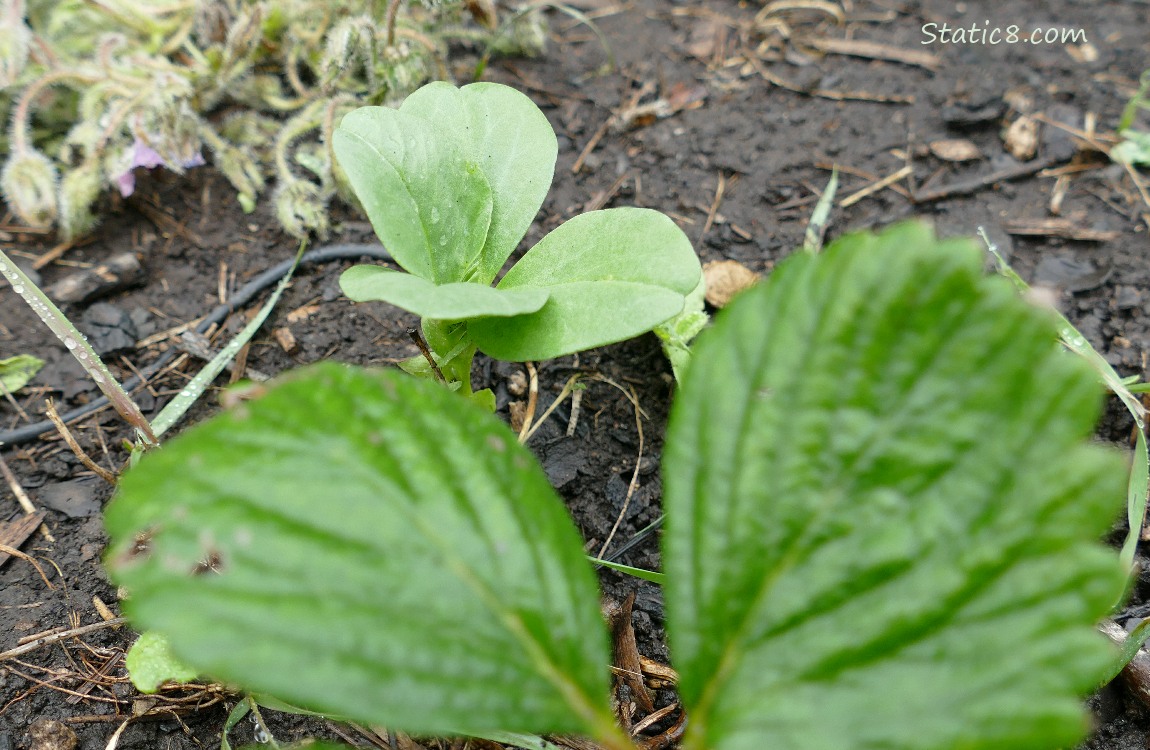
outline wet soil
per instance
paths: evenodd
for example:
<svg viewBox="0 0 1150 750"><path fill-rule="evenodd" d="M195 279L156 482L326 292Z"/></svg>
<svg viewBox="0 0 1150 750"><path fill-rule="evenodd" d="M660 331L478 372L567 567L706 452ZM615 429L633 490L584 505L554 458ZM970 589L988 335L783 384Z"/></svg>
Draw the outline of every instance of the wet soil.
<svg viewBox="0 0 1150 750"><path fill-rule="evenodd" d="M849 2L840 27L823 14L758 16L760 5L719 0L702 5L653 0L623 4L582 3L610 41L617 67L603 73L608 57L589 30L557 14L547 58L493 63L487 76L527 91L544 110L560 136L555 186L527 243L581 210L638 204L668 212L692 239L703 261L732 259L764 274L801 242L807 219L834 163L840 166L839 197L850 205L834 209L829 236L921 215L945 235L972 235L981 226L1025 278L1053 287L1058 305L1122 375L1143 375L1150 343L1149 206L1128 173L1043 120L1062 122L1104 144L1150 57L1150 4L999 1L992 11L941 1ZM221 176L203 168L183 179L159 173L143 179L133 199L108 205L109 216L88 242L40 271L45 286L128 249L139 254L145 271L139 283L102 300L121 312L96 311L136 342L200 317L249 278L293 253L296 244L280 232L266 205L244 216ZM531 443L592 549L599 550L617 522L637 460L640 482L612 540L614 549L660 515L659 455L673 381L655 339L649 337L540 365L542 411L575 371L598 373L616 384L591 381L569 437L570 405L559 409ZM0 663L0 748L54 748L29 734L35 721L57 719L75 733L81 750L102 749L133 710L148 714L125 727L117 745L128 750L216 748L232 697L192 688L145 700L128 687L121 657L134 636L126 629L104 629ZM41 631L101 622L95 596L115 614L118 598L98 564L105 540L98 512L111 493L54 435L3 450L17 480L40 508L55 542L34 534L21 548L42 565L47 581L26 561L13 558L0 567L0 652ZM382 365L416 353L405 331L415 320L384 305L353 305L339 294L337 279L346 262L303 268L247 355L247 366L269 374L322 359ZM45 395L68 409L98 396L79 368L8 288L0 290L0 357L33 352L49 364L16 401L32 420L40 420ZM1086 748L1145 748L1150 714L1125 688L1113 685L1091 699L1097 727ZM1077 43L929 43L923 25L1064 28L1086 33ZM638 592L633 619L643 654L667 661L658 588L605 572L604 591L615 598ZM125 426L107 409L73 426L81 445L108 469L122 465ZM149 417L176 392L201 364L193 358L153 379L136 397ZM518 391L521 367L479 359L477 380L495 389L505 419ZM269 723L280 742L349 732L327 722L268 712ZM1035 156L1008 154L1002 132L1025 113L1038 121ZM155 359L169 340L140 348L130 344L106 357L124 378ZM3 239L28 263L52 247L54 239L24 232L7 222ZM1092 240L1019 235L1019 221L1055 218ZM1133 422L1115 401L1099 430L1099 438L1127 447ZM347 209L332 242L371 242L370 228ZM642 567L660 566L656 537L628 550L621 561ZM1150 613L1150 573L1138 582L1123 619ZM954 163L936 141L968 139L980 156ZM863 57L828 52L824 39L871 41L889 48L848 47ZM17 408L0 400L0 430L25 423ZM0 488L0 521L19 514L7 483ZM858 192L907 167L911 174L861 197ZM288 353L271 334L289 328L299 346ZM217 409L209 398L187 416L188 425ZM246 720L233 731L233 741L251 741L254 727ZM644 411L642 441L637 430L630 388ZM68 306L68 315L80 320L92 304ZM234 333L244 322L237 313L224 327ZM469 63L463 50L458 73L463 82ZM1116 507L1116 536L1124 530Z"/></svg>

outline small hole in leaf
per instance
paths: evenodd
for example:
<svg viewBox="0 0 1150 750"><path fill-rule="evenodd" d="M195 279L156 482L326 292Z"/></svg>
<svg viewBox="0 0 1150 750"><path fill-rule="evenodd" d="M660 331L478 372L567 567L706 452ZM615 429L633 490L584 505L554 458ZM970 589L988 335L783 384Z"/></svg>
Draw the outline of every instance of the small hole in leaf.
<svg viewBox="0 0 1150 750"><path fill-rule="evenodd" d="M218 574L222 573L224 568L224 564L219 552L215 550L210 550L191 570L191 576L200 576L210 572Z"/></svg>
<svg viewBox="0 0 1150 750"><path fill-rule="evenodd" d="M156 526L139 531L134 535L131 546L118 557L117 564L123 566L142 561L150 555L152 550L152 540L158 529Z"/></svg>

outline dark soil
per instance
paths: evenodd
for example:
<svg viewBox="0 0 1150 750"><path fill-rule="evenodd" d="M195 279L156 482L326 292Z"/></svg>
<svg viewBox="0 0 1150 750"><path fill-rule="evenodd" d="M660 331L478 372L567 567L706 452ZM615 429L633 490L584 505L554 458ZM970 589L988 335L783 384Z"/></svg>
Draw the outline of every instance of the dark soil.
<svg viewBox="0 0 1150 750"><path fill-rule="evenodd" d="M938 67L820 53L812 44L787 43L769 20L755 29L756 4L716 0L703 6L659 0L638 0L623 6L584 2L612 43L617 72L598 74L606 55L587 29L557 14L550 53L545 59L494 63L487 77L519 87L540 103L560 136L555 186L528 241L589 206L642 205L672 214L705 260L732 259L763 273L798 245L831 161L841 166L840 199L910 164L919 195L1021 164L1003 146L1003 128L1025 111L1104 135L1111 133L1142 69L1150 66L1150 5L1132 0L1087 3L1002 0L990 12L936 0L850 3L846 29L788 14L792 37L869 40L942 60ZM1120 373L1143 375L1150 343L1150 267L1146 260L1150 210L1127 173L1048 125L1040 129L1037 157L1069 174L1060 214L1078 227L1110 233L1102 242L1010 235L1007 221L1048 218L1057 176L1038 173L919 203L885 188L833 212L830 234L883 225L914 215L929 218L943 235L972 235L982 226L1024 277L1056 288L1059 306ZM131 319L135 341L201 316L252 275L293 254L296 244L280 231L267 206L244 216L221 176L204 168L184 179L160 173L143 180L136 197L114 204L92 239L41 271L45 286L124 250L138 251L146 271L141 283L103 299ZM649 337L541 365L542 411L574 370L598 373L635 392L644 412L642 455L633 406L620 390L603 382L590 383L573 437L566 436L570 407L560 410L531 442L593 551L600 548L617 520L637 458L641 480L611 546L616 547L659 516L661 440L672 388L670 372L653 337ZM100 622L93 596L117 611L117 598L99 565L105 538L98 513L111 492L54 436L5 449L4 457L34 502L45 509L55 543L35 534L22 547L44 566L51 588L25 560L10 559L0 569L0 652L43 630ZM37 720L58 719L76 733L81 750L101 749L131 711L149 708L128 685L120 657L134 637L128 630L103 629L69 642L38 649L0 665L0 750L55 747L33 742L28 731ZM247 365L269 374L322 359L382 365L416 353L405 332L413 319L381 304L354 306L340 295L336 278L345 263L303 268L249 352ZM7 287L0 289L0 357L33 352L49 364L17 401L35 421L47 395L69 409L98 395L78 366ZM165 695L159 711L128 724L117 745L128 750L216 748L232 698L186 690ZM986 25L1082 29L1089 44L924 44L923 24ZM1087 748L1144 748L1150 715L1131 693L1116 684L1092 699L1098 727ZM643 654L667 661L658 588L609 572L602 577L607 594L619 598L638 591L633 620ZM107 409L73 427L82 446L109 469L123 464L127 428ZM663 118L640 119L623 130L608 127L575 175L571 165L613 114L660 97L680 102L705 93L705 98ZM155 379L136 396L150 416L199 368L193 359ZM267 712L278 740L339 736L328 722ZM479 359L478 379L496 391L505 419L520 367ZM944 162L925 149L936 140L966 137L980 148L981 159L961 164ZM124 378L155 359L167 343L116 351L107 360ZM20 258L35 259L54 241L8 226L0 226ZM1127 447L1133 422L1114 401L1098 434ZM371 242L371 229L348 210L334 241ZM632 566L659 567L657 538L652 537L622 557ZM1150 578L1136 585L1126 616L1150 613ZM300 348L289 355L270 335L278 327L290 328ZM6 483L0 491L0 521L20 514ZM0 430L25 422L11 405L0 400ZM186 423L208 416L217 407L208 402L193 409ZM232 734L242 744L254 735L246 720ZM72 305L67 314L80 321L89 305ZM225 329L238 331L243 316L234 314Z"/></svg>

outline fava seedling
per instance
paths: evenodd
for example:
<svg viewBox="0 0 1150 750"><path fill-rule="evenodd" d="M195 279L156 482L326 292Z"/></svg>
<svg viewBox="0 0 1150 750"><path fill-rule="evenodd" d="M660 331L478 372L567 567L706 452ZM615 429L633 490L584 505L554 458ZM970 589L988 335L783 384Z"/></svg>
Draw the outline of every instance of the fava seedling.
<svg viewBox="0 0 1150 750"><path fill-rule="evenodd" d="M469 394L471 362L477 350L499 359L519 361L548 359L631 338L686 314L690 320L665 336L682 345L702 327L702 274L689 240L671 219L653 209L617 208L579 214L553 230L528 251L495 285L491 286L532 223L550 187L557 155L557 139L544 114L524 95L501 84L477 83L459 89L443 82L429 84L410 95L400 108L367 107L348 114L334 133L334 151L380 239L406 274L378 266L355 266L341 276L342 291L354 301L383 300L418 315L435 364L449 383ZM430 377L432 370L423 356L407 361L406 370ZM686 306L689 295L698 304Z"/></svg>

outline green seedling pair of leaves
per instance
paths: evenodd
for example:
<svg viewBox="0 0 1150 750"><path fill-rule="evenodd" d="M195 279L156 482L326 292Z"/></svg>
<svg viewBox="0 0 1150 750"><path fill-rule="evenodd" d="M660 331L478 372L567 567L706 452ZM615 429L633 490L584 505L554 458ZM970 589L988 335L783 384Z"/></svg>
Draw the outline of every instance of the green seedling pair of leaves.
<svg viewBox="0 0 1150 750"><path fill-rule="evenodd" d="M938 242L919 224L845 237L819 255L799 253L731 305L703 335L672 409L664 458L666 625L687 725L686 750L1068 747L1086 727L1077 695L1095 686L1114 656L1093 625L1121 594L1124 576L1115 556L1098 543L1122 494L1123 462L1116 453L1087 443L1102 400L1089 367L1056 349L1057 327L1047 313L1023 302L1003 278L983 278L979 248L965 241ZM123 606L136 625L165 633L175 654L203 673L312 710L427 734L582 733L615 750L632 747L614 723L608 697L610 652L595 579L575 527L535 459L496 418L431 383L402 375L328 363L287 375L263 397L187 431L129 471L107 513L110 574L131 593Z"/></svg>
<svg viewBox="0 0 1150 750"><path fill-rule="evenodd" d="M551 185L557 153L556 137L544 114L523 94L499 84L477 83L459 89L443 82L428 84L410 95L399 109L365 107L346 115L333 137L336 156L378 236L407 274L376 266L356 266L343 274L340 287L354 301L383 300L423 317L426 338L445 377L469 389L470 365L476 348L495 358L513 361L548 359L627 339L650 330L683 312L686 297L702 285L701 268L688 239L668 217L650 209L620 208L589 212L572 218L541 239L495 285L491 285L531 225Z"/></svg>

